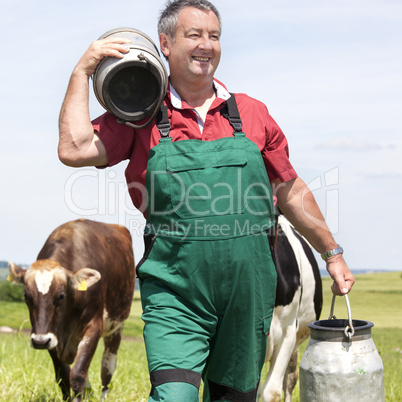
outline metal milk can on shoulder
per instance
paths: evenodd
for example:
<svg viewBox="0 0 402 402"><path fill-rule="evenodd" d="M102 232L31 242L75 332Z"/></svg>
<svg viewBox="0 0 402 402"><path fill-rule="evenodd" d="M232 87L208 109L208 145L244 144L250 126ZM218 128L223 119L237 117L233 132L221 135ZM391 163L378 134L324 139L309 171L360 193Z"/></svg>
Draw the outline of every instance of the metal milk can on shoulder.
<svg viewBox="0 0 402 402"><path fill-rule="evenodd" d="M362 402L372 401L379 402L384 401L384 370L382 362L371 335L371 328L375 325L370 321L352 320L348 296L345 295L349 319L336 319L333 314L335 295L333 298L329 320L320 320L309 324L310 332L310 339L300 365L300 402L332 402L345 401Z"/></svg>

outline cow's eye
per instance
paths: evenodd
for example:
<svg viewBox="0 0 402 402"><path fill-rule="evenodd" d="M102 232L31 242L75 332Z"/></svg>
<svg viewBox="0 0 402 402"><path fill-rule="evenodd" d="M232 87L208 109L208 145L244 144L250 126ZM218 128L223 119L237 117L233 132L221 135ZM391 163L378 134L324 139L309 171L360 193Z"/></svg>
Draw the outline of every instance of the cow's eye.
<svg viewBox="0 0 402 402"><path fill-rule="evenodd" d="M65 294L63 293L59 293L61 294L58 294L55 300L55 304L58 305L64 300L65 296Z"/></svg>

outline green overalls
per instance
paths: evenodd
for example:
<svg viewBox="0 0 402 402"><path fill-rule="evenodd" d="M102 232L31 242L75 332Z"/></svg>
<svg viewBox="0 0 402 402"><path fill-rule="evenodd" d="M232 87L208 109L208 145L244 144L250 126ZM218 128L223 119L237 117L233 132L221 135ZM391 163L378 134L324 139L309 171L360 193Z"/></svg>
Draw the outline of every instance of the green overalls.
<svg viewBox="0 0 402 402"><path fill-rule="evenodd" d="M136 268L140 280L145 342L152 387L149 401L174 401L187 402L198 401L198 391L202 377L204 384L203 401L255 401L275 301L276 273L266 232L273 224L272 194L266 170L258 147L243 134L233 94L228 101L229 120L235 128L234 135L212 141L186 140L171 142L166 107L158 125L161 135L160 143L151 150L147 167L146 186L148 192L147 223L145 230L145 255Z"/></svg>

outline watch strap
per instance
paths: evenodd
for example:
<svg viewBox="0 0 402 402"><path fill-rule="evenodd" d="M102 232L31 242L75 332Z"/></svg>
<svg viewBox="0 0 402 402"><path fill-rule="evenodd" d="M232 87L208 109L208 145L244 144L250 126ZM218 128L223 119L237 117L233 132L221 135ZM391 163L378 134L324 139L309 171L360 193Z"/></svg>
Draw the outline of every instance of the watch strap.
<svg viewBox="0 0 402 402"><path fill-rule="evenodd" d="M329 251L322 254L321 253L321 258L325 261L326 261L331 257L339 254L343 254L344 251L342 247L338 245L338 247L334 249Z"/></svg>

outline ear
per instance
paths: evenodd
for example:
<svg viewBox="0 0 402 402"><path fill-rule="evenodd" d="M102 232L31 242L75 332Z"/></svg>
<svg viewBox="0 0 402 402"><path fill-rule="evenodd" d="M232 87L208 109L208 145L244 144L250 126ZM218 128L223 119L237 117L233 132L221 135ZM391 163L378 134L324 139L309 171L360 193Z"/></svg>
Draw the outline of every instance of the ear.
<svg viewBox="0 0 402 402"><path fill-rule="evenodd" d="M169 46L172 41L168 36L167 34L163 33L162 32L159 36L160 47L161 51L167 59L170 53L170 46Z"/></svg>
<svg viewBox="0 0 402 402"><path fill-rule="evenodd" d="M9 262L8 265L9 271L10 273L6 279L12 283L24 283L24 277L26 272L23 268L19 266L14 264L13 262Z"/></svg>
<svg viewBox="0 0 402 402"><path fill-rule="evenodd" d="M101 274L97 271L93 269L89 268L83 268L78 271L72 275L71 280L71 284L74 289L81 291L85 291L91 286L98 282L101 278Z"/></svg>

